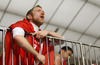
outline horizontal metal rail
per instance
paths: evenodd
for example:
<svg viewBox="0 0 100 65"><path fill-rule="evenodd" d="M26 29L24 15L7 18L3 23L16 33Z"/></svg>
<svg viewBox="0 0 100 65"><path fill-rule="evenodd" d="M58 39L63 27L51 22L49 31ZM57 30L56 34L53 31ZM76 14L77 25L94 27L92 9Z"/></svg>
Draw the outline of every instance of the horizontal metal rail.
<svg viewBox="0 0 100 65"><path fill-rule="evenodd" d="M55 47L59 46L59 51L61 51L61 50L62 45L66 46L66 49L68 46L72 47L73 53L73 59L70 61L73 61L73 64L76 65L92 65L93 63L97 65L99 65L99 61L100 62L97 57L97 55L98 55L100 56L100 52L99 50L98 52L96 50L96 49L100 50L100 46L93 45L88 43L83 43L78 41L74 41L70 40L62 39L55 37L50 36L46 36L46 41L47 47L46 45L47 53L46 51L47 55L48 61L47 59L48 65L52 64L50 63L51 61L50 50L49 52L50 48L50 45L48 41L48 40L52 41L50 42L54 48L54 61L55 65L58 64L56 62L57 58L56 60L56 55L57 51L56 53L57 48ZM5 65L5 41L4 43L5 39L4 40L5 37L5 32L8 30L10 30L10 28L7 28L3 26L0 26L0 30L2 33L2 41L3 55L3 65ZM65 61L69 64L67 65L70 65L72 64L72 62L70 62L68 49L67 49L67 53L68 57L67 56L68 61ZM95 60L93 58L92 60L91 54L92 56L91 52L91 49L95 50L92 52L94 52L94 56ZM21 59L20 53L19 51L19 65L21 65L21 60L20 57ZM39 42L40 46L42 46L41 43L42 45L42 39L40 39ZM27 60L25 61L27 61L27 65L28 65L28 61L29 63L28 58L28 54L26 53ZM33 49L34 47L34 36L32 36L33 42ZM42 55L42 47L41 47L39 51ZM36 62L36 65L40 64L39 63L38 61L34 61L35 64ZM13 47L12 48L12 62L13 60ZM85 53L87 52L86 49L87 48L90 50L88 52L90 53ZM61 54L60 58L63 58L62 54L63 56L62 52L59 54ZM28 35L32 35L34 33L28 33ZM62 65L63 65L63 63L62 59L60 61ZM55 39L58 40L59 40L56 44ZM99 54L98 54L97 53L99 52ZM13 45L13 43L11 44ZM12 64L13 65L13 61ZM26 38L27 40L27 37ZM20 52L20 49L19 50Z"/></svg>

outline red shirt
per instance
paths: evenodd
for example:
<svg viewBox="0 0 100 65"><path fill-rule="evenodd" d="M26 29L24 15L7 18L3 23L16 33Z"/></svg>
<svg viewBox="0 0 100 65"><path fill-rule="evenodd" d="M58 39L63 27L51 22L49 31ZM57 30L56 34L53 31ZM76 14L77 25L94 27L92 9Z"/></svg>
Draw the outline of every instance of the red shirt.
<svg viewBox="0 0 100 65"><path fill-rule="evenodd" d="M63 65L66 65L66 63L64 59L62 59L63 63Z"/></svg>
<svg viewBox="0 0 100 65"><path fill-rule="evenodd" d="M11 44L11 31L8 30L5 37L5 65L11 65L12 61L12 57ZM26 31L28 33L34 33L35 32L33 27L31 23L30 23L25 19L21 20L23 21L19 21L14 24L13 24L8 28L14 29L16 27L21 27L21 28L25 30L23 31ZM28 64L30 65L34 65L34 57L31 53L27 52L26 54L26 50L25 50L21 48L20 49L21 63L21 65L27 65L26 58L27 55L28 57ZM13 39L13 65L19 65L19 47L15 41ZM50 65L54 65L54 55L53 46L49 46L49 53ZM46 43L46 39L44 38L43 44L43 48L42 53L45 57L46 61L44 65L48 65L47 58L47 50ZM38 52L40 47L40 44L37 43L39 42L38 39L34 38L35 42L34 40L34 44L38 45L37 46L35 50ZM27 37L28 42L33 46L32 38L31 35L26 35ZM0 62L0 65L2 64L1 60Z"/></svg>

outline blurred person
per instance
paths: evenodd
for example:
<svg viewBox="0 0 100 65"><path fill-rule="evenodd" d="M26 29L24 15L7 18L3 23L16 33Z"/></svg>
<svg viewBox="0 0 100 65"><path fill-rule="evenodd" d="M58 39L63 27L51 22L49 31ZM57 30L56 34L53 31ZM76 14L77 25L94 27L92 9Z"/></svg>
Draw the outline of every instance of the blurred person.
<svg viewBox="0 0 100 65"><path fill-rule="evenodd" d="M47 54L46 45L46 41L45 37L48 36L52 36L60 38L64 38L62 36L57 33L46 30L40 30L40 26L43 24L44 20L44 14L45 14L41 6L38 5L34 7L28 11L26 15L26 20L25 18L21 21L19 21L15 23L8 27L11 29L6 32L5 41L5 65L11 65L12 63L12 52L11 48L12 50L11 38L13 42L13 65L19 65L19 53L21 57L21 65L27 65L26 58L27 56L28 58L28 64L30 65L34 65L34 60L35 58L41 62L42 64L47 65L48 65L47 62ZM51 46L50 48L49 46L49 51L52 51L49 54L50 58L50 62L51 64L49 65L53 65L53 63L54 59L50 57L54 56L52 54L54 53L53 48L53 46ZM39 53L40 46L39 41L39 39L42 39L43 41L42 54ZM34 43L34 48L33 48L32 35L36 35L35 36L35 38L33 38L35 40ZM31 35L29 35L26 33L34 33ZM0 65L2 65L2 63L0 60ZM12 35L11 33L12 31Z"/></svg>
<svg viewBox="0 0 100 65"><path fill-rule="evenodd" d="M63 46L59 52L59 53L56 54L56 64L58 65L62 65L63 62L63 65L66 65L66 61L68 61L68 57L70 61L71 56L73 52L73 51L68 45L66 50L66 46ZM61 52L62 54L62 59L61 57ZM67 52L67 48L68 50L68 55ZM61 61L62 60L62 63Z"/></svg>

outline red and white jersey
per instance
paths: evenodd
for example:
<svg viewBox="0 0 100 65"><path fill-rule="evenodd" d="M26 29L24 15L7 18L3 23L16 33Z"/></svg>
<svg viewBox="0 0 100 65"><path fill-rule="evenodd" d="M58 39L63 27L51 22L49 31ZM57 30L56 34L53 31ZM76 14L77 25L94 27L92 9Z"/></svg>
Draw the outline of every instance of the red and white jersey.
<svg viewBox="0 0 100 65"><path fill-rule="evenodd" d="M66 65L66 63L64 59L62 58L63 65Z"/></svg>

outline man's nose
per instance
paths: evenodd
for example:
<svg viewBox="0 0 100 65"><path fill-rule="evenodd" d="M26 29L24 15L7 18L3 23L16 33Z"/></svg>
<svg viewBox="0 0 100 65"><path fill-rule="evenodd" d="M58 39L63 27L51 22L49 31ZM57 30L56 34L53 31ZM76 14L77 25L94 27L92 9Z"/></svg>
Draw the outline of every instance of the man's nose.
<svg viewBox="0 0 100 65"><path fill-rule="evenodd" d="M41 14L44 15L44 11L43 10Z"/></svg>

